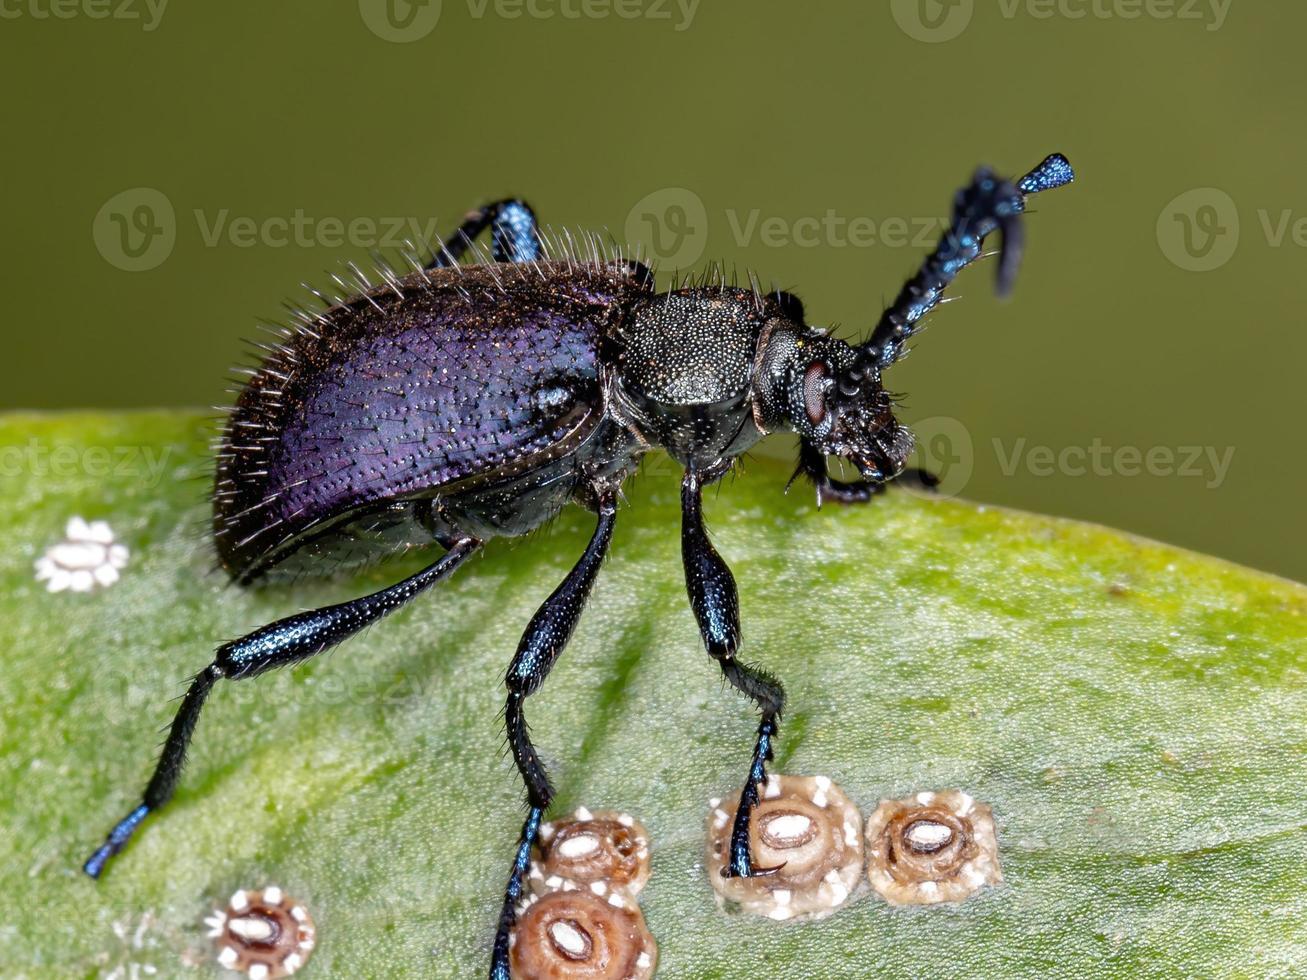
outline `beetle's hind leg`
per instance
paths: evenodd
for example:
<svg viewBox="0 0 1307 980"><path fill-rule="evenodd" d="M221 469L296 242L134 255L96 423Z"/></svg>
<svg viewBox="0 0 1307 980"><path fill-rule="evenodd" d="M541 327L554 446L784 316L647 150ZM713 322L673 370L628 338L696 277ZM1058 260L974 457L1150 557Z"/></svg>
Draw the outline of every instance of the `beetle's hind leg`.
<svg viewBox="0 0 1307 980"><path fill-rule="evenodd" d="M534 212L525 201L510 198L497 201L468 213L461 225L439 250L426 268L440 268L456 264L478 236L489 227L491 231L491 254L494 262L522 262L535 261L543 257L543 246Z"/></svg>
<svg viewBox="0 0 1307 980"><path fill-rule="evenodd" d="M682 554L690 602L708 653L719 662L725 680L756 703L761 714L753 756L733 825L729 859L722 873L729 877L754 877L773 873L777 868L754 868L750 848L750 820L759 799L759 789L766 779L766 763L772 759L772 741L776 736L785 698L783 687L777 679L758 668L741 663L734 658L740 639L737 590L732 574L708 538L702 517L702 484L699 474L690 468L682 481Z"/></svg>
<svg viewBox="0 0 1307 980"><path fill-rule="evenodd" d="M268 670L300 662L332 647L405 604L454 572L481 544L470 537L449 540L447 553L427 568L394 585L365 597L284 618L220 647L212 664L196 675L174 719L152 777L145 790L140 804L115 826L103 843L82 866L91 878L98 878L110 860L123 849L146 816L165 805L171 798L180 779L188 747L204 703L218 679L238 680L256 676Z"/></svg>
<svg viewBox="0 0 1307 980"><path fill-rule="evenodd" d="M507 885L494 945L490 973L491 980L509 980L509 953L511 933L530 860L530 851L537 838L541 820L554 794L545 769L530 739L523 711L524 700L540 687L573 633L609 545L615 521L616 505L615 494L598 494L598 523L586 550L561 585L546 600L528 624L506 676L507 696L505 719L509 746L526 788L528 810Z"/></svg>
<svg viewBox="0 0 1307 980"><path fill-rule="evenodd" d="M819 507L825 500L843 504L864 503L886 490L889 482L875 482L867 480L844 481L830 475L827 460L824 454L807 440L802 440L801 444L798 465L786 489L800 476L804 476L814 484ZM933 490L939 485L939 478L925 469L911 467L894 477L894 482L904 483L926 490Z"/></svg>

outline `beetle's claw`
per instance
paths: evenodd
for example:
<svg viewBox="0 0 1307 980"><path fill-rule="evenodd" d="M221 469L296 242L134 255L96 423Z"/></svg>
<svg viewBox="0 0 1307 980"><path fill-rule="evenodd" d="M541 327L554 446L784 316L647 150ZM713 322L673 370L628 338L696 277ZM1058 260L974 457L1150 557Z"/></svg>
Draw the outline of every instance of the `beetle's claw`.
<svg viewBox="0 0 1307 980"><path fill-rule="evenodd" d="M772 876L780 871L787 865L783 861L780 865L764 868L756 868L750 867L744 871L735 871L729 865L721 870L721 876L728 878L759 878Z"/></svg>
<svg viewBox="0 0 1307 980"><path fill-rule="evenodd" d="M800 463L788 480L784 488L784 493L788 494L794 483L806 473L804 466Z"/></svg>

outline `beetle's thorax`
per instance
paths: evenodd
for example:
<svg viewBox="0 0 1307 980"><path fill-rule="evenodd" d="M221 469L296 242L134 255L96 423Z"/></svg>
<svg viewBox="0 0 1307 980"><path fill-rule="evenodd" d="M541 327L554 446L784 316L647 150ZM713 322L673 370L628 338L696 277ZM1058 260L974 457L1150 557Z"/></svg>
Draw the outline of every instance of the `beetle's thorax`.
<svg viewBox="0 0 1307 980"><path fill-rule="evenodd" d="M681 464L706 469L746 451L765 434L755 409L755 387L759 340L777 315L773 303L750 290L713 287L672 291L641 302L632 309L622 334L621 352L613 375L610 409L650 444L663 449Z"/></svg>

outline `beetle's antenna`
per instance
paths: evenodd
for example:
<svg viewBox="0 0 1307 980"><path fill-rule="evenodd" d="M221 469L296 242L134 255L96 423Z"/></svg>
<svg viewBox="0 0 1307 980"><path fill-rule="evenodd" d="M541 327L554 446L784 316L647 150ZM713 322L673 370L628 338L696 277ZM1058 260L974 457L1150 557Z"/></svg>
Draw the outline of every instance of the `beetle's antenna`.
<svg viewBox="0 0 1307 980"><path fill-rule="evenodd" d="M979 168L970 184L956 194L950 227L913 277L908 280L893 303L882 314L869 340L859 348L858 371L864 375L869 367L885 368L904 355L906 341L915 333L917 323L939 303L943 292L961 270L981 256L984 238L997 229L1003 238L997 272L996 291L1002 297L1010 292L1019 266L1023 243L1022 215L1028 195L1069 184L1075 176L1069 161L1061 154L1053 154L1015 183L995 176L989 168Z"/></svg>

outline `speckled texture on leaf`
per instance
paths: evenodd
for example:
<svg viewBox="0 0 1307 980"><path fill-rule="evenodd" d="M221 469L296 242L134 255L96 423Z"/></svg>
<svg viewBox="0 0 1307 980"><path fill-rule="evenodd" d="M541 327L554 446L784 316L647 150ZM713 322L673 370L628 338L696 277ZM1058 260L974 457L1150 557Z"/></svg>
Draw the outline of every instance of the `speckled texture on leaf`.
<svg viewBox="0 0 1307 980"><path fill-rule="evenodd" d="M580 804L628 810L651 831L655 872L640 901L660 948L660 977L1070 977L1288 974L1307 960L1307 588L1095 527L895 492L863 508L814 510L808 491L782 496L783 470L760 461L706 504L715 540L740 581L746 652L782 675L792 696L776 759L780 771L831 775L864 809L919 789L963 788L994 807L1006 882L958 907L892 908L865 893L828 920L795 926L721 913L700 868L707 800L739 789L755 719L702 652L680 583L676 478L664 460L630 487L589 615L527 716L559 785L558 815ZM183 680L206 663L215 644L292 611L374 589L417 567L417 555L354 578L243 593L208 572L205 427L190 415L11 417L0 424L3 621L0 774L0 971L9 976L130 976L133 963L172 977L214 973L202 920L237 888L278 884L310 906L320 944L303 976L479 976L521 815L521 788L501 750L501 674L529 617L583 547L591 519L577 511L525 542L497 542L445 586L326 657L293 671L219 687L204 714L181 791L96 885L77 866L138 796ZM73 515L108 519L133 556L120 582L95 594L46 593L32 566Z"/></svg>

